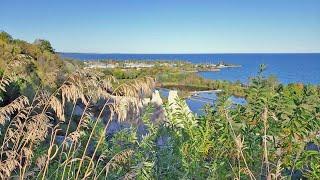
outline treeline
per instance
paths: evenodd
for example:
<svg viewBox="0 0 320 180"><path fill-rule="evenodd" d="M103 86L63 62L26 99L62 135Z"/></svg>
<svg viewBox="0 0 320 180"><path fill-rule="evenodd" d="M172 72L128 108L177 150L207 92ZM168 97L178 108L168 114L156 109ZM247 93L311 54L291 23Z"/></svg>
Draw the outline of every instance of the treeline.
<svg viewBox="0 0 320 180"><path fill-rule="evenodd" d="M12 38L12 36L7 33L2 31L0 34L0 74L3 75L10 76L13 80L7 88L8 95L2 98L7 103L20 95L25 95L31 99L39 86L45 87L52 90L60 85L67 76L68 73L75 71L78 65L75 61L63 61L54 50L49 41L41 39L36 39L33 44L22 40Z"/></svg>
<svg viewBox="0 0 320 180"><path fill-rule="evenodd" d="M228 81L220 80L211 80L200 77L197 73L191 72L178 72L180 71L173 72L168 71L161 73L156 76L158 82L158 86L170 89L176 89L182 91L190 92L191 91L214 90L222 90L227 91L236 96L242 97L246 95L244 92L246 88L242 83L238 82L233 83Z"/></svg>

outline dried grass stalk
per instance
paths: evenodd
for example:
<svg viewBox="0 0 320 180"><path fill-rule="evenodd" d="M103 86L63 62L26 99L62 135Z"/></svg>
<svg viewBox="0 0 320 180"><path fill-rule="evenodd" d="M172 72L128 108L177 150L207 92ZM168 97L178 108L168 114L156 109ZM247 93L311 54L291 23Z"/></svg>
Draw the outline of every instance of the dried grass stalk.
<svg viewBox="0 0 320 180"><path fill-rule="evenodd" d="M24 96L20 96L9 104L5 106L0 108L0 124L4 124L6 119L10 118L10 114L11 115L18 111L22 109L28 105L29 105L29 103L28 98Z"/></svg>

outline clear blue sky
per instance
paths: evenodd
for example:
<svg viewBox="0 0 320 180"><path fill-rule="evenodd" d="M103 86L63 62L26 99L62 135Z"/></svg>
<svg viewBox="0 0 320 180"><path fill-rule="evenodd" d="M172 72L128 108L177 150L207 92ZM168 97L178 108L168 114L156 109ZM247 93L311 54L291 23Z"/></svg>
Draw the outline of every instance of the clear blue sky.
<svg viewBox="0 0 320 180"><path fill-rule="evenodd" d="M0 30L6 31L16 38L22 39L32 42L37 38L48 39L57 51L72 52L126 53L212 53L235 52L320 52L320 0L99 0L37 0L0 0Z"/></svg>

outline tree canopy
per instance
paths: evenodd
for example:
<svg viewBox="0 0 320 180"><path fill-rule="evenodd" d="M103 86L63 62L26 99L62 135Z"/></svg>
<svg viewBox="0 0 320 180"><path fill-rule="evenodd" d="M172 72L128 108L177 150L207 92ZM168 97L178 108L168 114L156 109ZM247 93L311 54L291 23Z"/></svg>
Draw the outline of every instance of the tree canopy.
<svg viewBox="0 0 320 180"><path fill-rule="evenodd" d="M47 51L53 53L55 52L52 46L51 47L51 43L47 40L41 39L36 39L33 44L37 45L42 51Z"/></svg>

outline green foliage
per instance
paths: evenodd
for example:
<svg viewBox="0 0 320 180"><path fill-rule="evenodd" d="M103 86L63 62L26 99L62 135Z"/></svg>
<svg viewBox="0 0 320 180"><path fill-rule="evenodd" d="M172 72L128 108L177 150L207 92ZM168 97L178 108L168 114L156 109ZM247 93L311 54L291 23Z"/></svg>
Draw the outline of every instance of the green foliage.
<svg viewBox="0 0 320 180"><path fill-rule="evenodd" d="M304 151L301 156L298 160L296 164L297 168L301 169L307 178L312 179L320 179L320 152L316 150L307 150L309 151Z"/></svg>
<svg viewBox="0 0 320 180"><path fill-rule="evenodd" d="M163 72L157 76L157 79L161 87L167 88L170 89L178 89L181 91L193 91L210 90L215 89L213 90L222 89L226 91L227 91L236 96L244 96L244 89L245 89L241 84L240 82L232 83L227 81L217 80L209 80L201 77L195 73L193 72Z"/></svg>
<svg viewBox="0 0 320 180"><path fill-rule="evenodd" d="M31 132L39 129L30 129L31 133L26 137L25 133L28 126L34 119L26 117L33 117L39 112L44 112L43 116L54 112L41 109L42 105L36 106L39 102L47 103L48 99L44 94L35 101L36 105L23 108L25 103L14 102L12 106L1 107L2 122L1 127L2 142L1 163L5 164L0 169L1 175L5 172L14 178L73 179L215 179L272 179L293 178L295 172L300 172L302 176L311 179L320 179L320 155L317 149L309 147L311 143L315 147L320 145L319 133L320 127L320 87L314 85L294 84L284 85L279 83L274 76L266 78L262 75L267 66L261 65L258 76L251 79L247 88L238 83L205 80L194 73L166 67L157 66L150 72L144 69L129 71L118 69L108 70L102 75L91 81L95 83L99 78L112 74L124 82L128 79L133 79L147 74L151 74L158 79L161 87L176 87L189 89L223 89L214 105L206 107L204 116L196 116L192 114L183 100L177 98L173 104L166 104L162 107L147 107L143 116L137 118L137 124L122 130L107 138L105 133L108 123L104 123L100 118L94 118L89 112L80 117L71 116L68 111L69 120L48 125L42 129L43 141L29 141L29 136L38 135ZM40 40L32 44L20 40L16 40L6 33L0 32L0 71L1 79L10 78L10 82L4 83L6 92L1 91L0 98L1 106L12 103L20 95L25 95L32 99L35 95L39 86L50 91L55 89L68 77L69 73L84 65L70 61L62 62L55 53L48 41ZM13 160L14 165L8 164L9 153L16 146L21 154L19 162ZM235 94L246 98L246 105L234 105L230 100L230 96ZM165 118L160 122L154 122L152 117L157 108L163 108ZM55 116L44 120L40 116L36 116L35 123L46 123L54 120ZM54 141L56 134L52 132L60 132L63 136L63 143ZM8 124L7 111L12 113L15 118ZM58 103L59 107L67 110L68 103ZM111 81L103 87L105 91L110 85ZM145 128L146 133L139 132L139 128ZM86 90L90 90L93 84L89 84ZM65 83L64 88L69 87L70 83ZM7 138L12 139L9 143L5 143ZM84 94L82 98L87 98L88 94ZM51 137L45 139L48 132ZM57 100L62 95L57 93ZM7 132L9 126L13 130ZM2 153L6 146L7 152ZM10 67L13 63L18 65ZM15 136L20 141L15 141ZM7 167L12 167L8 172ZM78 97L73 103L77 103Z"/></svg>
<svg viewBox="0 0 320 180"><path fill-rule="evenodd" d="M17 39L13 39L9 34L5 32L0 32L0 66L2 70L6 76L12 76L13 81L20 86L20 94L25 95L31 99L34 95L34 93L39 86L47 87L49 89L55 88L60 85L61 79L65 79L66 74L71 71L69 63L68 64L68 68L62 68L64 63L54 51L49 41L40 39L35 41L33 45L25 41Z"/></svg>
<svg viewBox="0 0 320 180"><path fill-rule="evenodd" d="M6 32L2 31L0 33L0 40L1 40L7 43L11 42L13 39L11 35Z"/></svg>
<svg viewBox="0 0 320 180"><path fill-rule="evenodd" d="M229 99L230 95L228 91L221 93L218 100L213 107L208 107L204 116L194 118L186 109L186 104L178 99L177 106L172 110L169 105L165 105L167 121L154 129L158 132L156 138L149 142L148 151L133 147L134 152L140 154L138 160L140 164L136 162L134 168L141 167L145 159L140 157L151 157L147 163L151 163L149 171L154 177L164 179L206 179L245 178L256 179L268 177L277 178L289 177L293 174L285 172L300 171L304 177L319 179L319 152L305 149L310 141L319 145L316 135L320 128L319 115L319 106L320 102L318 88L310 85L280 85L272 78L264 78L261 71L258 77L252 79L250 85L245 92L247 104L234 106ZM166 139L165 143L161 145L156 143L160 139ZM158 144L155 149L154 144Z"/></svg>
<svg viewBox="0 0 320 180"><path fill-rule="evenodd" d="M49 41L41 39L36 39L38 40L35 40L34 44L39 47L42 51L47 51L51 53L54 53L55 52L51 45L51 43Z"/></svg>

